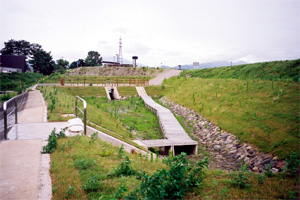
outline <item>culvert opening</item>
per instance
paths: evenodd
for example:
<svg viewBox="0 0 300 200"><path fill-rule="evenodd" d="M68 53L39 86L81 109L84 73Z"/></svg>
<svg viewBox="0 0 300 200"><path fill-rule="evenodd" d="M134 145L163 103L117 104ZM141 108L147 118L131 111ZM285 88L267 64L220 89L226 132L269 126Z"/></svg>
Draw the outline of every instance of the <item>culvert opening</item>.
<svg viewBox="0 0 300 200"><path fill-rule="evenodd" d="M187 155L194 154L195 154L197 146L196 148L196 145L186 145L184 146L174 146L175 154L176 155L178 155L182 153L183 152L187 153Z"/></svg>
<svg viewBox="0 0 300 200"><path fill-rule="evenodd" d="M116 98L114 96L114 89L112 87L109 92L109 95L111 100L115 100Z"/></svg>

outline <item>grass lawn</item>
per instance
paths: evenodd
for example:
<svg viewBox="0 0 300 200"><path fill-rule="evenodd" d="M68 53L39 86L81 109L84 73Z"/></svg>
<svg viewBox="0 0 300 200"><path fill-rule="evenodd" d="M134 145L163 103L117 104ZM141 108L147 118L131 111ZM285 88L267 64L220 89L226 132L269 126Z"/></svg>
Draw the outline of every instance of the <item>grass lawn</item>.
<svg viewBox="0 0 300 200"><path fill-rule="evenodd" d="M234 134L243 141L253 144L264 152L276 154L283 158L289 155L293 150L299 154L299 84L292 82L269 81L253 80L218 79L184 78L174 77L164 82L164 86L150 86L146 88L148 94L160 96L164 95L174 102L194 110L202 115L223 129Z"/></svg>
<svg viewBox="0 0 300 200"><path fill-rule="evenodd" d="M52 185L53 199L100 199L112 199L116 198L119 188L125 187L128 189L123 194L125 195L132 191L135 187L139 187L140 181L133 176L109 177L108 174L113 172L120 162L124 160L124 156L120 157L118 153L118 148L99 140L93 140L86 136L74 136L76 137L59 139L57 146L57 150L51 154L51 166L50 170L52 181ZM156 161L151 162L143 156L130 154L124 151L123 154L129 157L133 170L143 170L150 174L154 173L157 169L161 169L166 167L161 161L155 162ZM84 190L83 186L93 185L97 183L96 178L99 183L98 189L93 191L88 189Z"/></svg>
<svg viewBox="0 0 300 200"><path fill-rule="evenodd" d="M64 114L70 114L74 113L75 96L77 95L83 97L87 102L87 120L91 126L99 130L107 133L122 140L125 140L130 143L134 143L130 140L137 138L136 137L144 139L155 139L162 138L162 134L159 125L157 116L145 106L142 100L138 97L130 98L120 101L108 101L103 87L64 87L40 86L39 88L43 94L48 106L48 121L66 121L71 117L67 118L62 116ZM135 91L136 93L135 87L122 87L121 91ZM82 106L80 102L78 106Z"/></svg>
<svg viewBox="0 0 300 200"><path fill-rule="evenodd" d="M57 140L57 146L55 151L51 153L51 166L50 170L52 181L52 185L53 199L119 199L122 193L123 198L142 183L135 175L127 176L109 176L120 164L124 160L124 156L128 156L130 160L132 169L128 168L122 168L123 172L132 170L143 171L151 175L158 170L170 168L159 160L150 161L144 156L129 154L125 152L119 153L120 149L102 141L84 136L76 136L71 138L62 138ZM263 174L257 174L250 172L229 172L221 170L210 170L206 169L204 182L200 186L189 189L183 199L286 199L299 199L299 174L295 176L289 176L285 174L280 174L269 177Z"/></svg>

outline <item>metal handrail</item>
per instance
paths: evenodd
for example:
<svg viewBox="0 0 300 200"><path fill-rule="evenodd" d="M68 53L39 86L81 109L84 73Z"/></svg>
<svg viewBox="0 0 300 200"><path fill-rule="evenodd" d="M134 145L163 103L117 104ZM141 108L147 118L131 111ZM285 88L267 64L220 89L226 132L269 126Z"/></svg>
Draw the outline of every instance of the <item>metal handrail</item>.
<svg viewBox="0 0 300 200"><path fill-rule="evenodd" d="M4 102L3 106L3 110L4 126L4 139L7 140L8 129L7 122L7 116L9 116L14 110L15 112L15 123L16 125L18 120L17 115L18 110L17 107L17 96L16 96L12 98L7 101ZM14 100L14 107L11 112L7 114L7 105L10 101Z"/></svg>
<svg viewBox="0 0 300 200"><path fill-rule="evenodd" d="M86 117L87 105L85 100L78 96L76 96L75 99L75 117L77 117L77 109L82 113L84 117L83 122L84 120L84 135L86 135ZM84 110L83 112L77 105L77 99L81 100L83 102L83 106Z"/></svg>

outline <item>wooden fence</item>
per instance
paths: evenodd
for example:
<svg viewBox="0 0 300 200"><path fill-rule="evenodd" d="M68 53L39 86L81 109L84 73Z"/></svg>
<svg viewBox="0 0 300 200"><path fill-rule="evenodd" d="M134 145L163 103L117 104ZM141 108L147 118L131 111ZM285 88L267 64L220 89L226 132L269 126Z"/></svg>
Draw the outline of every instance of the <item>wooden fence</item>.
<svg viewBox="0 0 300 200"><path fill-rule="evenodd" d="M137 78L129 78L125 79L117 78L109 78L105 77L107 78L97 78L93 79L79 78L61 78L60 80L60 84L63 86L109 86L148 86L149 84L149 79Z"/></svg>

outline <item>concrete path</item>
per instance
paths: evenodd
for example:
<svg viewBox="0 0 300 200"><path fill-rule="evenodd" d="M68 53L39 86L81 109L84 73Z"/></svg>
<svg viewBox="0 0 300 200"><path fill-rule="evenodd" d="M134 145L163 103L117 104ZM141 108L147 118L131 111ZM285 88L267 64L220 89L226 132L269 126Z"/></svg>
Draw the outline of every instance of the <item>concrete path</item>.
<svg viewBox="0 0 300 200"><path fill-rule="evenodd" d="M191 139L177 120L173 114L170 110L156 103L152 98L148 96L144 88L142 87L135 87L138 93L144 101L146 106L150 109L156 113L159 119L160 126L166 140L143 140L142 142L148 147L155 147L160 146L167 147L171 147L174 153L172 154L181 153L177 151L187 151L187 153L192 153L197 154L197 142ZM176 146L185 147L183 148L176 148Z"/></svg>
<svg viewBox="0 0 300 200"><path fill-rule="evenodd" d="M39 186L38 182L40 173L39 174L41 155L40 157L40 153L42 146L42 140L19 140L9 141L7 140L0 143L0 181L1 179L0 188L0 199L7 200L33 199L37 199L39 190Z"/></svg>
<svg viewBox="0 0 300 200"><path fill-rule="evenodd" d="M47 108L43 97L40 91L37 90L29 92L25 106L25 107L18 119L18 123L32 123L47 122L47 118L45 118L47 115Z"/></svg>
<svg viewBox="0 0 300 200"><path fill-rule="evenodd" d="M0 199L51 199L52 195L51 180L49 172L50 162L50 155L46 154L41 155L42 146L46 144L46 140L55 126L59 131L61 127L66 127L66 123L47 123L47 108L42 95L39 91L30 91L25 107L18 117L18 124L15 124L8 134L9 140L3 141L0 142Z"/></svg>
<svg viewBox="0 0 300 200"><path fill-rule="evenodd" d="M173 76L179 76L182 71L180 70L167 70L163 71L163 72L159 74L154 78L149 81L149 85L160 85L162 84L164 79L167 79Z"/></svg>

